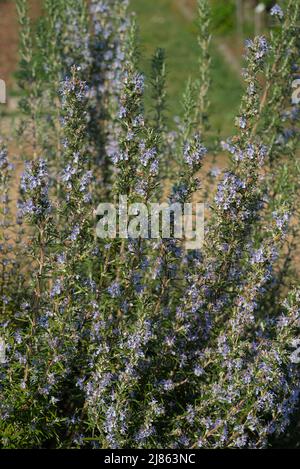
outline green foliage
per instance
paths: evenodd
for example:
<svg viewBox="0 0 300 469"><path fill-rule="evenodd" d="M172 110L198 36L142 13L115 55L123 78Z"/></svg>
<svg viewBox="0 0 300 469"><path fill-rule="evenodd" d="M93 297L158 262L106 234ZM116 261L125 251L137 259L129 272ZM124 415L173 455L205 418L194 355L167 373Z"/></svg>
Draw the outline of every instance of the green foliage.
<svg viewBox="0 0 300 469"><path fill-rule="evenodd" d="M211 0L212 22L212 27L216 34L220 35L232 32L235 28L236 23L235 6L235 0L229 0L223 1L215 0Z"/></svg>
<svg viewBox="0 0 300 469"><path fill-rule="evenodd" d="M195 74L189 78L179 69L185 58L174 69L183 77L184 90L181 102L174 102L173 128L168 125L168 68L162 48L153 52L148 81L141 72L141 61L135 20L127 11L127 0L91 0L89 15L83 1L67 0L60 9L58 0L45 0L46 13L34 30L27 16L27 1L17 0L21 26L21 40L19 84L23 94L20 106L23 122L20 131L19 150L28 159L19 182L17 225L13 222L16 209L9 197L13 172L5 142L0 141L0 308L1 342L6 344L6 358L0 365L0 445L4 448L265 448L286 430L299 402L300 373L298 351L300 312L299 272L295 271L290 258L300 231L294 222L299 215L299 106L290 100L298 52L299 5L292 0L276 19L278 25L268 40L262 35L246 42L244 78L245 87L235 122L234 135L218 142L216 95L211 100L209 88L215 61L211 60L210 21L207 0L199 0L199 20L195 34L183 29L183 38L195 38ZM188 250L184 236L177 236L175 212L169 216L170 234L150 235L148 210L165 201L182 209L195 198L210 205L202 247ZM205 169L205 161L213 159L216 153L228 152L229 165L213 174ZM115 228L101 236L95 227L106 221L106 211L113 215L120 211ZM131 206L129 220L123 212L126 197ZM105 201L104 212L95 208ZM143 99L149 82L148 101Z"/></svg>

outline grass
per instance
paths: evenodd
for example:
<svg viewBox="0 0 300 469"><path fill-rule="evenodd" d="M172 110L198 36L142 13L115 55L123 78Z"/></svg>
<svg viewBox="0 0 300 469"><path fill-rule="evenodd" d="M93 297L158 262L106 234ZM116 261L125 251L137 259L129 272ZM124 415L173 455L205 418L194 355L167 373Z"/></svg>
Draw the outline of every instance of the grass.
<svg viewBox="0 0 300 469"><path fill-rule="evenodd" d="M131 0L132 10L136 12L140 32L142 59L141 66L149 77L151 58L157 46L166 49L168 78L168 106L169 116L173 117L181 113L181 108L180 104L188 77L196 78L198 73L198 58L197 29L194 22L184 17L178 5L181 0ZM234 118L238 110L242 89L241 80L228 66L218 52L215 43L212 48L212 67L213 83L210 95L211 107L211 125L215 132L219 132L223 135L231 135L233 128ZM16 94L15 90L10 89L10 95ZM145 104L149 103L149 93Z"/></svg>
<svg viewBox="0 0 300 469"><path fill-rule="evenodd" d="M137 14L137 22L139 26L141 43L142 59L142 69L149 75L151 57L157 47L164 47L167 57L169 113L172 117L181 113L179 105L188 77L196 78L198 71L198 58L197 29L195 23L184 17L178 6L178 0L156 0L155 2L142 0L132 0L132 8ZM218 52L215 44L212 44L212 71L213 85L210 93L211 107L211 124L215 131L219 131L224 135L230 134L233 128L234 118L238 110L242 91L242 85L240 79L228 66Z"/></svg>

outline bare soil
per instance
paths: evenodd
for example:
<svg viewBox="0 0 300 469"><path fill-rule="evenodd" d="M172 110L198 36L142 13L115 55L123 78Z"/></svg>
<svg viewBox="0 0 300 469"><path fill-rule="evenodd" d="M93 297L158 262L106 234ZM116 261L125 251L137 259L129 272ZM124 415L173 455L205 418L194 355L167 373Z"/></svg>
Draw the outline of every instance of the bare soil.
<svg viewBox="0 0 300 469"><path fill-rule="evenodd" d="M18 60L18 22L15 1L11 0L2 0L0 3L0 78L5 80L9 89L13 84L14 79L13 76L17 68ZM37 18L41 11L41 0L29 0L29 12L30 16L33 20Z"/></svg>

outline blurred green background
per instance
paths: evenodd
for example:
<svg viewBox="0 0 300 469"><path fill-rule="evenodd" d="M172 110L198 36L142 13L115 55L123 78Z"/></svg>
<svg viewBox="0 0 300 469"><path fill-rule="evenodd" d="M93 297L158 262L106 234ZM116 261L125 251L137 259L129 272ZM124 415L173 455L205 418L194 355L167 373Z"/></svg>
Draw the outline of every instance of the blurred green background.
<svg viewBox="0 0 300 469"><path fill-rule="evenodd" d="M255 9L261 2L257 0L210 0L212 15L212 23L213 39L211 48L212 62L212 85L210 93L211 108L210 122L216 132L226 135L233 131L234 119L238 111L240 100L243 90L243 83L241 75L244 39L252 36L256 33L262 33L268 22L268 10L276 3L272 0L264 0L265 11L262 16L262 31L257 31ZM189 77L196 78L198 73L198 52L196 18L196 9L197 0L131 0L131 9L136 12L140 35L142 58L141 67L149 77L151 57L157 47L162 47L166 50L168 79L168 97L169 115L174 116L180 112L179 102ZM242 13L242 23L238 23L237 7L239 3Z"/></svg>
<svg viewBox="0 0 300 469"><path fill-rule="evenodd" d="M168 100L169 114L174 116L180 112L178 105L189 77L196 78L198 73L198 54L197 33L195 7L195 2L185 2L181 0L158 0L154 1L140 0L132 0L132 10L136 12L141 43L142 61L141 66L149 77L151 57L156 47L162 47L166 50L168 81ZM231 131L236 113L238 109L243 86L239 71L230 66L223 56L219 49L219 42L225 39L221 37L226 35L229 43L234 43L236 39L235 34L235 2L218 0L213 6L213 20L214 38L211 49L212 59L212 75L213 81L210 94L211 108L211 124L215 130L226 134ZM233 54L233 59L237 61L236 50ZM238 50L237 55L241 55Z"/></svg>
<svg viewBox="0 0 300 469"><path fill-rule="evenodd" d="M169 121L172 126L172 118L181 113L181 107L182 95L189 77L198 78L198 63L199 51L197 42L196 9L197 0L131 0L131 10L136 12L141 44L141 68L149 78L151 58L156 48L160 47L164 48L166 53L168 78L167 82ZM213 40L211 45L212 67L212 85L209 98L211 102L210 115L210 122L215 134L219 132L223 135L230 135L233 129L235 117L238 111L240 100L243 90L243 82L241 78L241 73L243 49L243 39L253 36L255 29L255 9L260 0L211 0ZM17 67L18 57L18 29L15 0L0 0L0 40L2 51L0 62L0 77L6 80L9 90L10 102L7 109L11 114L17 107L13 100L16 90L14 84L14 74ZM37 18L41 13L42 0L28 0L30 14L33 19ZM237 7L238 3L243 8L243 16L242 27L238 28L237 13ZM272 0L263 0L267 10L274 3ZM149 101L149 87L146 99L146 106Z"/></svg>
<svg viewBox="0 0 300 469"><path fill-rule="evenodd" d="M180 1L166 0L147 1L143 0L132 0L132 10L136 12L140 35L142 56L142 67L149 77L151 57L157 47L162 47L166 51L168 79L167 83L169 114L175 116L181 113L181 97L189 77L196 78L198 73L198 57L197 30L193 6L185 11L180 5ZM225 61L218 50L215 39L212 44L212 69L213 83L210 94L212 121L215 130L222 129L225 133L231 130L234 121L234 117L237 111L242 91L242 83L240 77L229 66ZM230 13L229 22L234 21Z"/></svg>

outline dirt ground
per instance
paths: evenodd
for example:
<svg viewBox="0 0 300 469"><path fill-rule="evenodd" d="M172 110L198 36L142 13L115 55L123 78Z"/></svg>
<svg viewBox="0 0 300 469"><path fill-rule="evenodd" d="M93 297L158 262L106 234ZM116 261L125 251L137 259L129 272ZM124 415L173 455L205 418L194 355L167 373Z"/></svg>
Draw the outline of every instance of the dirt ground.
<svg viewBox="0 0 300 469"><path fill-rule="evenodd" d="M13 75L16 70L18 61L18 22L15 1L13 0L0 0L0 52L1 50L0 59L0 78L4 79L9 89L13 83ZM31 18L34 19L40 14L41 8L41 0L29 0L29 13Z"/></svg>

